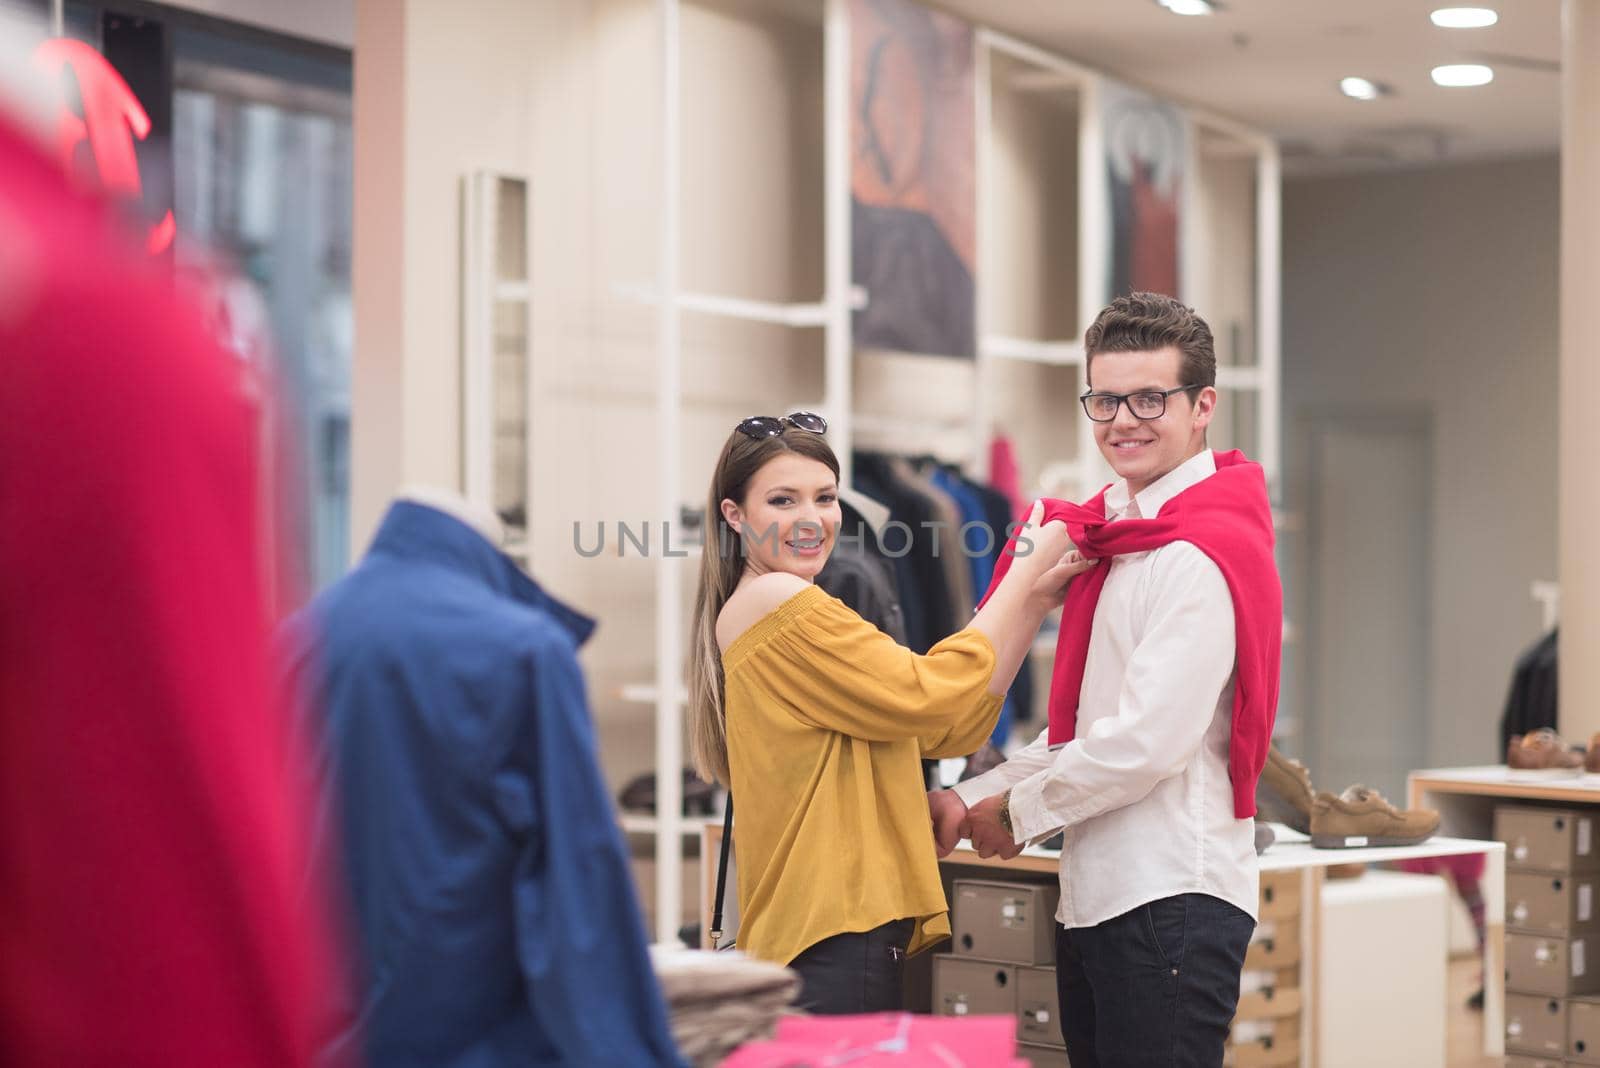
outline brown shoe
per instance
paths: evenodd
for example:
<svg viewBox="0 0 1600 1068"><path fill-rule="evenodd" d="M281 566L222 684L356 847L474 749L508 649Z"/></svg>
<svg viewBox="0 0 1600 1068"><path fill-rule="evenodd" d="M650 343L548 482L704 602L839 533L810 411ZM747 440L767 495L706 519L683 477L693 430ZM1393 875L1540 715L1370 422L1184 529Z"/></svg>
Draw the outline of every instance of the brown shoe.
<svg viewBox="0 0 1600 1068"><path fill-rule="evenodd" d="M1438 830L1440 815L1432 810L1398 810L1378 793L1360 785L1350 786L1341 797L1326 793L1317 793L1313 806L1310 826L1311 844L1317 848L1353 848L1369 846L1402 846L1418 844L1431 836Z"/></svg>
<svg viewBox="0 0 1600 1068"><path fill-rule="evenodd" d="M1584 765L1586 771L1592 773L1600 773L1600 733L1596 733L1591 739L1585 756Z"/></svg>
<svg viewBox="0 0 1600 1068"><path fill-rule="evenodd" d="M1583 752L1573 750L1551 728L1541 728L1524 735L1511 737L1508 743L1507 763L1510 768L1526 770L1575 769L1585 765L1585 756Z"/></svg>
<svg viewBox="0 0 1600 1068"><path fill-rule="evenodd" d="M1282 823L1303 834L1309 834L1314 794L1308 770L1300 762L1284 756L1276 747L1271 747L1257 789L1257 802L1268 817Z"/></svg>

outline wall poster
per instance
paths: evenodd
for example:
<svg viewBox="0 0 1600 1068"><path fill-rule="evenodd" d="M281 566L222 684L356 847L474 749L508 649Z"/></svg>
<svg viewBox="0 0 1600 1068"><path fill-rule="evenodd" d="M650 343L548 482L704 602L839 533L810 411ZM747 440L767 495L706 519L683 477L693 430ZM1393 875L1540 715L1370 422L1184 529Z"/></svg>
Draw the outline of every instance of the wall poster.
<svg viewBox="0 0 1600 1068"><path fill-rule="evenodd" d="M1107 80L1102 86L1102 116L1111 220L1106 268L1110 298L1134 291L1151 291L1180 298L1179 243L1182 192L1190 132L1187 119L1178 108Z"/></svg>
<svg viewBox="0 0 1600 1068"><path fill-rule="evenodd" d="M975 36L971 25L908 0L851 0L852 271L854 283L868 291L868 307L855 312L853 335L856 346L972 358L976 349L974 273L976 258Z"/></svg>

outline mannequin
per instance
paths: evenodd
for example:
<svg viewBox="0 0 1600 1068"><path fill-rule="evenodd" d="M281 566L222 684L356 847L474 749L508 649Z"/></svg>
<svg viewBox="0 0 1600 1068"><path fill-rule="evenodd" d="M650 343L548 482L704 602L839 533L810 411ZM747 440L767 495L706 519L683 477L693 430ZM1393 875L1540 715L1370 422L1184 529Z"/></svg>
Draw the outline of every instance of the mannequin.
<svg viewBox="0 0 1600 1068"><path fill-rule="evenodd" d="M395 499L433 508L465 523L498 549L505 545L504 525L491 508L468 500L453 490L418 484L410 484L401 488Z"/></svg>

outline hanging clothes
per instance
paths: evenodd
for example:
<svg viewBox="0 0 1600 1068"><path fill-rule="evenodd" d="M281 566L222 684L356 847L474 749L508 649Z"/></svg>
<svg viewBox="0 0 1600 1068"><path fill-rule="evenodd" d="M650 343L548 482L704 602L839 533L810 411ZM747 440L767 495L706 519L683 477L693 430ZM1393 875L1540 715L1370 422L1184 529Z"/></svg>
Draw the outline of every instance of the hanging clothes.
<svg viewBox="0 0 1600 1068"><path fill-rule="evenodd" d="M1025 520L1030 503L1024 498L1020 469L1014 444L1010 438L1003 434L996 434L990 443L989 458L989 468L991 484L994 489L1005 497L1009 504L1009 519Z"/></svg>
<svg viewBox="0 0 1600 1068"><path fill-rule="evenodd" d="M1522 654L1516 661L1500 724L1500 741L1497 751L1503 759L1512 736L1526 734L1541 728L1557 728L1558 638L1558 630L1553 629Z"/></svg>
<svg viewBox="0 0 1600 1068"><path fill-rule="evenodd" d="M847 502L840 500L842 514L841 535L815 582L826 592L839 599L864 619L872 623L902 646L909 644L892 562L882 555L876 535L862 514Z"/></svg>
<svg viewBox="0 0 1600 1068"><path fill-rule="evenodd" d="M891 459L892 468L912 488L928 497L934 504L936 526L928 532L928 549L937 559L945 577L951 628L960 629L970 617L976 594L971 585L971 574L957 541L963 518L960 506L951 496L933 482L932 473L935 469L931 464L919 469L904 459L896 457Z"/></svg>
<svg viewBox="0 0 1600 1068"><path fill-rule="evenodd" d="M343 1039L376 1066L679 1065L650 961L626 851L600 771L577 651L595 624L549 596L472 528L435 508L403 501L390 508L362 564L312 602L288 634L290 675L307 699L308 733L323 749L322 824L342 834L351 913L363 964L360 1016Z"/></svg>
<svg viewBox="0 0 1600 1068"><path fill-rule="evenodd" d="M924 654L934 643L958 630L945 568L932 549L930 526L939 520L939 513L928 494L907 483L895 471L890 457L880 453L858 452L854 455L854 480L857 487L890 507L893 520L881 539L884 552L894 561L911 650Z"/></svg>

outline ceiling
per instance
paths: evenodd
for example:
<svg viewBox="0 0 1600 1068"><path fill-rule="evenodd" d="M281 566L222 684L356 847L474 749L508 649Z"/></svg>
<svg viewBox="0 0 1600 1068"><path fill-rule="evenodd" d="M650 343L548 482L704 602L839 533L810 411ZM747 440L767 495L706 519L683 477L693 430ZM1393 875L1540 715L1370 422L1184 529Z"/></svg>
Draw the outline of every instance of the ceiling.
<svg viewBox="0 0 1600 1068"><path fill-rule="evenodd" d="M1557 151L1560 125L1560 0L1483 0L1501 14L1499 24L1483 30L1446 30L1431 25L1429 11L1457 0L1228 0L1224 9L1207 17L1174 16L1151 0L931 0L934 5L1164 95L1244 121L1281 139L1287 173L1402 166ZM1494 68L1495 80L1485 87L1448 89L1433 85L1429 70L1440 64L1484 61ZM1369 103L1345 97L1337 88L1341 78L1354 75L1389 85L1394 94Z"/></svg>

